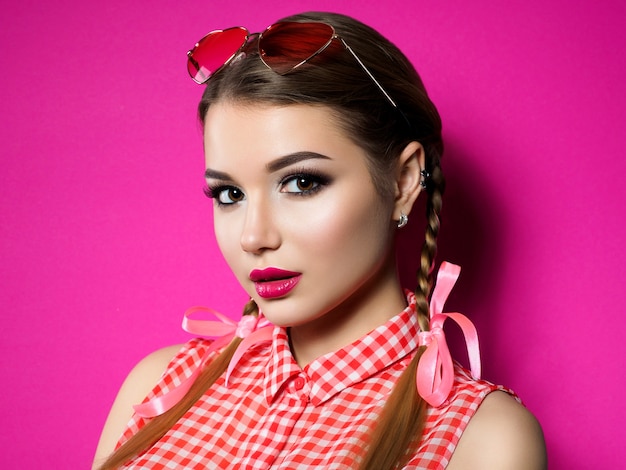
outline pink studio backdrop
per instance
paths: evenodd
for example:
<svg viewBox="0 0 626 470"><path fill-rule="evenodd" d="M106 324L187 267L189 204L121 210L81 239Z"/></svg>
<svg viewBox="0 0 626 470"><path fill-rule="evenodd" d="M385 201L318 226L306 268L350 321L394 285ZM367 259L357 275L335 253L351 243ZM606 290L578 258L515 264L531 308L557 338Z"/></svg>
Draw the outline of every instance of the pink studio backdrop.
<svg viewBox="0 0 626 470"><path fill-rule="evenodd" d="M0 28L2 102L0 194L0 270L2 410L1 468L87 468L112 399L126 374L141 357L159 347L188 339L179 327L182 312L190 305L206 304L236 317L245 298L224 264L213 239L210 204L202 194L202 148L194 107L202 91L185 74L185 51L210 29L243 24L256 31L285 14L312 9L347 12L381 30L404 49L416 64L444 118L447 147L445 163L449 181L440 258L463 264L464 271L450 306L474 318L481 334L486 378L513 387L544 425L552 469L618 468L623 466L624 372L624 199L623 127L626 121L624 3L529 0L509 2L465 1L248 1L230 2L188 1L89 2L68 0L48 3L3 1Z"/></svg>

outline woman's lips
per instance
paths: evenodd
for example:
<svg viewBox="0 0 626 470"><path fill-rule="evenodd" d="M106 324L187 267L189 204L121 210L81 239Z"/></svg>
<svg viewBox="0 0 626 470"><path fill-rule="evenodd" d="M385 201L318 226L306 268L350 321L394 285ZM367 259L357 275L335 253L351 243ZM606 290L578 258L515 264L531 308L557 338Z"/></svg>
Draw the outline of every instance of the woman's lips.
<svg viewBox="0 0 626 470"><path fill-rule="evenodd" d="M284 270L277 268L271 267L260 270L256 269L250 272L249 278L254 282L256 291L260 297L268 299L277 298L285 296L295 287L302 277L301 273Z"/></svg>

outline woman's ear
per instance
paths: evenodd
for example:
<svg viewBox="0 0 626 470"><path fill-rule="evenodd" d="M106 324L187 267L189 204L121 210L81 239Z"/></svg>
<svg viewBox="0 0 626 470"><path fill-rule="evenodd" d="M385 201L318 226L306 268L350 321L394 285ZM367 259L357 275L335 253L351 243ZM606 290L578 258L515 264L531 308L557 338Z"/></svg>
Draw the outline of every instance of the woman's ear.
<svg viewBox="0 0 626 470"><path fill-rule="evenodd" d="M396 170L395 193L395 205L393 215L395 221L400 220L401 216L409 214L422 189L420 184L421 178L421 172L425 167L425 154L423 146L415 141L411 141L402 152L398 160Z"/></svg>

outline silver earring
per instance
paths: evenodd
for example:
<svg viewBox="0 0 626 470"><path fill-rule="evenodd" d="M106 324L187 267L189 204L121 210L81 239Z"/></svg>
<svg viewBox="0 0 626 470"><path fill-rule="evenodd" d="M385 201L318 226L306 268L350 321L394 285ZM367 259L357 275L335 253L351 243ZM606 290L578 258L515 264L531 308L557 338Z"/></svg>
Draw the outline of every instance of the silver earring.
<svg viewBox="0 0 626 470"><path fill-rule="evenodd" d="M400 218L397 223L397 228L402 228L407 225L408 221L408 216L402 212L400 216Z"/></svg>
<svg viewBox="0 0 626 470"><path fill-rule="evenodd" d="M422 188L426 189L427 187L427 181L430 177L430 173L426 170L422 170L421 169L420 174L422 177L422 178L419 183Z"/></svg>

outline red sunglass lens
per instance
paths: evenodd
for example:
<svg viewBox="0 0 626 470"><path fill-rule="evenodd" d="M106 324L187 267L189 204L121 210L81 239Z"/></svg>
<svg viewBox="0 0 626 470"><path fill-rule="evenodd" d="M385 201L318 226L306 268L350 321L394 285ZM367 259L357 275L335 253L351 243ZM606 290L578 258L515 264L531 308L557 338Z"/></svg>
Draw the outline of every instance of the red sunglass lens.
<svg viewBox="0 0 626 470"><path fill-rule="evenodd" d="M245 28L239 27L235 27L220 31L214 31L203 37L189 54L188 61L188 70L191 77L198 83L204 83L221 67L232 58L235 53L244 45L248 32Z"/></svg>
<svg viewBox="0 0 626 470"><path fill-rule="evenodd" d="M262 35L259 42L259 48L262 59L271 69L278 73L287 73L299 64L308 60L326 47L333 38L334 30L330 25L322 23L279 22L269 27Z"/></svg>

